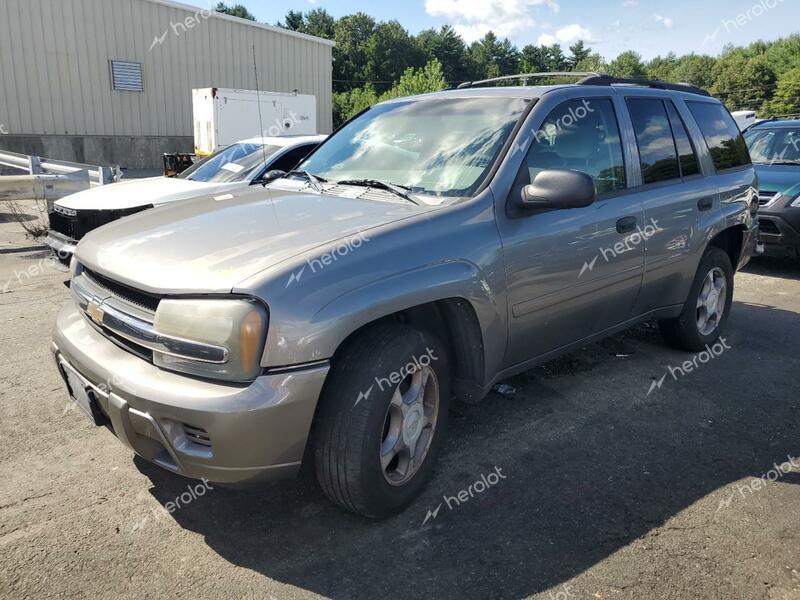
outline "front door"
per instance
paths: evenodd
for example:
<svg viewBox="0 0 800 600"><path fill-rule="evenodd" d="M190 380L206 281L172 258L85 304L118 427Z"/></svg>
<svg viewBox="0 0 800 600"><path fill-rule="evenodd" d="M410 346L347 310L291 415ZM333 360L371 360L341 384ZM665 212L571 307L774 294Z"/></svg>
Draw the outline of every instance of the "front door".
<svg viewBox="0 0 800 600"><path fill-rule="evenodd" d="M505 366L511 366L548 353L619 324L630 318L641 285L644 263L644 237L647 233L642 206L637 194L628 192L623 146L614 100L610 96L568 100L556 106L533 133L533 141L511 190L512 195L519 194L538 172L545 169L570 169L584 172L593 177L598 195L594 204L584 208L525 212L498 219L505 257L508 287L509 337Z"/></svg>

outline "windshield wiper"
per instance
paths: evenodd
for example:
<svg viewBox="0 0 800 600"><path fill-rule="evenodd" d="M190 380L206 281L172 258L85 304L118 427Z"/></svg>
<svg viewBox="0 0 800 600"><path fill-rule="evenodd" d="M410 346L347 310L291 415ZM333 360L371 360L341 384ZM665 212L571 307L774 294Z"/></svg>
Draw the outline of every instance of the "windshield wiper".
<svg viewBox="0 0 800 600"><path fill-rule="evenodd" d="M800 165L800 160L779 160L775 161L771 161L763 163L758 164L773 165L791 165L793 166Z"/></svg>
<svg viewBox="0 0 800 600"><path fill-rule="evenodd" d="M318 177L309 172L305 170L295 170L290 172L285 176L290 176L294 175L303 177L308 180L310 184L317 192L322 193L324 192L321 182L327 181L323 178Z"/></svg>
<svg viewBox="0 0 800 600"><path fill-rule="evenodd" d="M411 202L416 205L421 204L408 194L411 189L412 188L374 179L351 179L336 182L340 185L346 185L372 187L389 191Z"/></svg>

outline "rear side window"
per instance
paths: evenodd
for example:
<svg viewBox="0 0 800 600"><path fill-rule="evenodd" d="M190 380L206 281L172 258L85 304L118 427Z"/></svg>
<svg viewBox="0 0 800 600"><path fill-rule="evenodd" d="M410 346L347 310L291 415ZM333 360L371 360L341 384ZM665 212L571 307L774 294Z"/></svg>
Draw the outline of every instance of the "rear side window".
<svg viewBox="0 0 800 600"><path fill-rule="evenodd" d="M539 172L546 169L568 169L584 172L593 178L598 196L627 188L622 146L616 115L612 101L605 98L589 98L565 101L553 110L534 134L535 138L517 177L514 190L518 190L530 183Z"/></svg>
<svg viewBox="0 0 800 600"><path fill-rule="evenodd" d="M680 173L676 149L669 118L663 100L655 98L628 98L628 105L637 141L639 151L643 182L649 184L680 178Z"/></svg>
<svg viewBox="0 0 800 600"><path fill-rule="evenodd" d="M719 171L735 168L751 164L749 153L743 137L735 122L726 109L721 104L687 101L686 103L700 128L710 152L715 168Z"/></svg>
<svg viewBox="0 0 800 600"><path fill-rule="evenodd" d="M678 151L681 173L683 177L699 174L700 170L697 157L683 121L676 108L671 100L666 100L665 102L671 123L676 145Z"/></svg>

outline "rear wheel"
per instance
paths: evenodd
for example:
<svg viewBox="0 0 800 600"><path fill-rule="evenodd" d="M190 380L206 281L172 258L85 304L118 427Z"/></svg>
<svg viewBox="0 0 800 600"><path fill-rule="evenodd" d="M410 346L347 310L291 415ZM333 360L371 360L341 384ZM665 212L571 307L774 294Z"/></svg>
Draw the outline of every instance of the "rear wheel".
<svg viewBox="0 0 800 600"><path fill-rule="evenodd" d="M403 325L391 323L372 327L359 334L336 358L321 398L315 453L317 479L326 495L343 508L373 518L386 517L401 511L417 496L431 474L437 451L444 433L449 402L449 366L444 348L436 338L425 332Z"/></svg>
<svg viewBox="0 0 800 600"><path fill-rule="evenodd" d="M703 350L707 344L713 343L720 335L727 321L732 303L734 284L734 273L728 254L718 247L709 247L702 258L688 297L681 314L677 318L659 321L659 325L662 335L669 344L681 350L694 351Z"/></svg>

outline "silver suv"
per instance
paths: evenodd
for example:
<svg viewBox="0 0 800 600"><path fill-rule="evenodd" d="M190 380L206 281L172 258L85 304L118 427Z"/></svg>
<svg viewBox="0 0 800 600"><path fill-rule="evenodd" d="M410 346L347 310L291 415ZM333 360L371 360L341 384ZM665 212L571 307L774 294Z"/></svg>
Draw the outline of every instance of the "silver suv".
<svg viewBox="0 0 800 600"><path fill-rule="evenodd" d="M374 518L396 513L412 501L429 477L444 435L450 401L480 401L497 381L645 320L657 320L667 343L692 352L716 341L730 314L735 271L747 262L756 239L757 179L741 134L725 107L696 87L588 75L575 85L483 87L481 81L443 92L394 100L377 105L348 122L291 173L271 172L267 186L183 202L137 214L91 232L80 242L71 269L71 298L57 318L52 348L72 398L139 455L175 473L219 483L241 483L296 475L304 458L314 462L319 483L329 498L346 509Z"/></svg>

